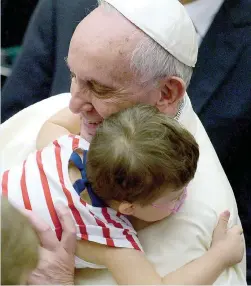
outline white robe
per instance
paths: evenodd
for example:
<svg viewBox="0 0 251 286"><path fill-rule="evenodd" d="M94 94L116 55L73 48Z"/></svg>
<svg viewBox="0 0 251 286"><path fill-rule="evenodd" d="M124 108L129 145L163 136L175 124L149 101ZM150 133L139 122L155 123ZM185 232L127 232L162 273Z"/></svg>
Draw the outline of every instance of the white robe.
<svg viewBox="0 0 251 286"><path fill-rule="evenodd" d="M181 113L179 121L195 136L200 148L200 157L196 174L194 180L189 184L188 191L188 196L180 212L160 222L138 232L139 238L148 258L156 267L159 274L163 276L204 254L206 250L210 247L213 231L217 221L219 213L227 209L231 212L230 225L240 222L236 203L232 189L224 172L212 145L200 121L192 108L189 97L185 95L185 104ZM52 97L31 106L20 112L1 125L0 130L0 166L1 170L9 168L14 165L23 161L29 153L35 150L35 142L38 132L42 125L48 118L61 109L67 106L71 95L67 93ZM215 285L246 285L246 261L245 255L241 263L224 271L215 283ZM92 285L116 284L107 270L99 270L99 272L81 277L81 273L78 274L77 280L77 284Z"/></svg>

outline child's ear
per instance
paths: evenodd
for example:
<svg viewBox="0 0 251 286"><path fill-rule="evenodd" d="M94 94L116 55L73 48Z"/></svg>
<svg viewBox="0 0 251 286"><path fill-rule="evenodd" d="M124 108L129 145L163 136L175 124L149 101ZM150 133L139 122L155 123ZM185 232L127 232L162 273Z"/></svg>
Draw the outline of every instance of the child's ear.
<svg viewBox="0 0 251 286"><path fill-rule="evenodd" d="M133 215L135 210L135 206L131 203L127 202L123 202L119 204L118 210L121 214L128 215Z"/></svg>

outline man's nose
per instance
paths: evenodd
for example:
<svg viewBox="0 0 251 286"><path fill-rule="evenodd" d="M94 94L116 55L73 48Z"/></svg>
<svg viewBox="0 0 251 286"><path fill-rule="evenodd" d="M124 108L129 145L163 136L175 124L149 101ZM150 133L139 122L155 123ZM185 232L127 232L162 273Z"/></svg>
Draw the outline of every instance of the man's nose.
<svg viewBox="0 0 251 286"><path fill-rule="evenodd" d="M78 97L72 96L71 100L70 101L69 107L72 112L76 114L83 112L88 112L92 111L93 107L91 103L91 102L88 101Z"/></svg>
<svg viewBox="0 0 251 286"><path fill-rule="evenodd" d="M85 103L82 108L83 111L88 112L92 111L93 109L93 105L90 103Z"/></svg>

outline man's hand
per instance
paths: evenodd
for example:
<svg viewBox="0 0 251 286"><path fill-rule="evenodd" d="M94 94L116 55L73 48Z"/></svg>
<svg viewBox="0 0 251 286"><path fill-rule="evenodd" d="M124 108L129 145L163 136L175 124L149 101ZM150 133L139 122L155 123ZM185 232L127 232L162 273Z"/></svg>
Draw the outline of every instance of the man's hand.
<svg viewBox="0 0 251 286"><path fill-rule="evenodd" d="M50 285L54 284L67 285L74 285L74 274L75 260L74 260L76 244L76 229L69 210L64 206L57 206L57 213L63 229L62 238L59 242L56 235L45 222L39 219L31 212L25 212L37 232L41 243L40 254L40 258L38 266L32 273L28 281L28 284L37 285Z"/></svg>

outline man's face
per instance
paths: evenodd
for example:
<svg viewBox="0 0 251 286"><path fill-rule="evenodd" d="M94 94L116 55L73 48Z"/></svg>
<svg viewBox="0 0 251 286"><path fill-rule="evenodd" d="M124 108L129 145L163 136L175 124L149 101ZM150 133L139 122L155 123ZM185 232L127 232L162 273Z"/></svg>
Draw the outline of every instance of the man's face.
<svg viewBox="0 0 251 286"><path fill-rule="evenodd" d="M135 75L130 68L131 56L138 43L144 39L144 35L129 21L116 11L107 11L102 7L98 7L79 24L71 40L68 56L68 65L72 75L71 92L72 96L69 107L72 112L80 115L81 121L81 128L80 135L89 141L95 133L98 126L102 120L106 118L113 113L138 103L144 103L157 106L161 112L167 113L174 116L177 109L177 103L173 99L171 104L162 104L167 101L162 99L162 94L164 89L164 93L170 96L172 88L167 88L168 85L161 86L161 84L157 87L153 84L142 87L139 76ZM176 87L172 82L180 82L172 79L170 85ZM183 86L179 91L180 94L184 94Z"/></svg>
<svg viewBox="0 0 251 286"><path fill-rule="evenodd" d="M72 38L69 50L68 59L68 64L72 75L70 108L73 113L80 114L81 120L81 135L87 139L91 138L95 133L96 128L101 121L113 113L139 102L155 104L156 89L150 88L143 88L130 69L130 59L132 52L142 37L137 28L118 13L114 11L110 12L105 11L101 6L95 10L79 24Z"/></svg>

